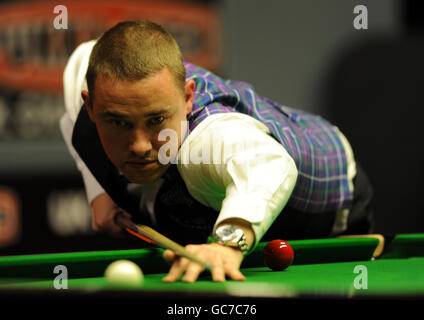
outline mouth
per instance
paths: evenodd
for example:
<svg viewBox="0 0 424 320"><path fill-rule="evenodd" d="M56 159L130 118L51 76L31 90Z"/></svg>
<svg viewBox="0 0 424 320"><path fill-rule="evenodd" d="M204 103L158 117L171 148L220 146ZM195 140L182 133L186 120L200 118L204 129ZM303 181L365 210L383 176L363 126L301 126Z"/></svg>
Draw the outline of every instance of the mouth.
<svg viewBox="0 0 424 320"><path fill-rule="evenodd" d="M145 170L150 169L156 166L157 164L157 160L151 160L149 161L128 161L125 163L127 167L133 168L139 170Z"/></svg>

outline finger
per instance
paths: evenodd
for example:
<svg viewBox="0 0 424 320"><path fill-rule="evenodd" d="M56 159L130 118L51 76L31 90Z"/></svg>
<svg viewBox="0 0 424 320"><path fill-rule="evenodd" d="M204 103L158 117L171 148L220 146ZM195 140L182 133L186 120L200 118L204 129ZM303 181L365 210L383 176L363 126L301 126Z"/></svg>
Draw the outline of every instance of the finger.
<svg viewBox="0 0 424 320"><path fill-rule="evenodd" d="M196 281L201 272L204 270L204 267L199 264L194 262L190 262L187 267L185 274L182 280L183 280L183 282L191 283Z"/></svg>
<svg viewBox="0 0 424 320"><path fill-rule="evenodd" d="M178 280L182 275L186 269L187 266L189 262L186 258L178 257L179 258L175 259L167 275L162 280L165 282L173 282Z"/></svg>
<svg viewBox="0 0 424 320"><path fill-rule="evenodd" d="M212 276L212 280L216 282L225 282L225 272L223 268L221 267L214 267L211 272Z"/></svg>
<svg viewBox="0 0 424 320"><path fill-rule="evenodd" d="M93 231L98 232L101 230L99 225L95 220L94 218L92 222L92 227Z"/></svg>
<svg viewBox="0 0 424 320"><path fill-rule="evenodd" d="M243 281L246 279L245 277L238 268L234 268L234 266L230 265L229 266L225 268L225 274L227 274L232 280L239 281Z"/></svg>
<svg viewBox="0 0 424 320"><path fill-rule="evenodd" d="M102 229L100 230L109 234L114 235L121 233L122 229L121 227L116 224L113 220L106 222L103 226L99 227Z"/></svg>
<svg viewBox="0 0 424 320"><path fill-rule="evenodd" d="M121 232L122 228L118 225L115 223L114 219L102 220L94 217L92 223L93 231L98 232L102 232L112 234L116 234Z"/></svg>
<svg viewBox="0 0 424 320"><path fill-rule="evenodd" d="M112 232L116 232L118 230L123 230L127 227L132 223L131 219L133 217L126 212L121 210L119 210L113 215L113 219L107 221L107 223Z"/></svg>

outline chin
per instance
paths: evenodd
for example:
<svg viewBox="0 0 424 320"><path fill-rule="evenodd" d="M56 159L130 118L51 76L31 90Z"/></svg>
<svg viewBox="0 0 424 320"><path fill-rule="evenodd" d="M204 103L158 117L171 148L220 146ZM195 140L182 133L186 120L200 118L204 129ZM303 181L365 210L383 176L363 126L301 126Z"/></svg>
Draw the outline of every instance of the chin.
<svg viewBox="0 0 424 320"><path fill-rule="evenodd" d="M158 179L160 178L155 175L149 176L145 176L141 177L139 176L129 175L125 174L125 176L129 182L137 184L151 184L153 183Z"/></svg>
<svg viewBox="0 0 424 320"><path fill-rule="evenodd" d="M163 174L164 172L165 174L166 169L161 169L163 170L154 170L156 171L150 173L146 172L142 174L138 172L124 172L124 177L125 175L126 179L132 183L139 184L151 184L160 179Z"/></svg>

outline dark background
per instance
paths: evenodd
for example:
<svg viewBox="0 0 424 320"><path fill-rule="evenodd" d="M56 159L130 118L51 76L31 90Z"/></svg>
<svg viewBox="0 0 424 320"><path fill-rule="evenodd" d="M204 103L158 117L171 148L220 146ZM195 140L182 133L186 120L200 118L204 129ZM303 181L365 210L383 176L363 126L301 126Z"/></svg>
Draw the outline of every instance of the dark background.
<svg viewBox="0 0 424 320"><path fill-rule="evenodd" d="M424 232L423 202L419 200L423 193L423 160L421 124L424 63L424 12L420 1L339 1L335 0L305 1L282 1L226 0L212 1L191 1L214 7L222 17L223 57L221 66L216 72L223 76L252 83L259 93L287 105L322 115L339 127L351 142L356 157L368 173L375 191L376 232L386 234ZM21 233L17 242L0 247L0 254L7 254L139 247L145 245L130 239L116 239L106 235L95 235L88 228L90 224L75 226L74 231L61 232L53 227L47 214L48 209L47 198L54 193L83 192L83 185L79 174L59 134L57 130L49 138L35 141L0 137L0 184L13 189L19 197L21 209ZM368 7L368 30L356 30L353 26L353 8L360 3ZM12 101L17 93L0 87L1 98ZM82 193L77 198L67 197L76 201L84 199Z"/></svg>

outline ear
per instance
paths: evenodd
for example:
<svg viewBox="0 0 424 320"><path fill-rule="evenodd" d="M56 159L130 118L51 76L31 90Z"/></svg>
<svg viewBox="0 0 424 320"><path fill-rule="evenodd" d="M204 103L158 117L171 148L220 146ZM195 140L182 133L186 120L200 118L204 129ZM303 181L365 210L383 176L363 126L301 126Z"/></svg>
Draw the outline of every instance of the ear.
<svg viewBox="0 0 424 320"><path fill-rule="evenodd" d="M186 112L187 116L192 110L192 107L194 98L194 94L196 86L194 80L191 79L187 81L185 85L185 98L186 108Z"/></svg>
<svg viewBox="0 0 424 320"><path fill-rule="evenodd" d="M81 92L81 96L85 104L86 108L86 109L91 120L92 121L94 122L94 117L93 106L92 106L90 97L88 91L84 90Z"/></svg>

